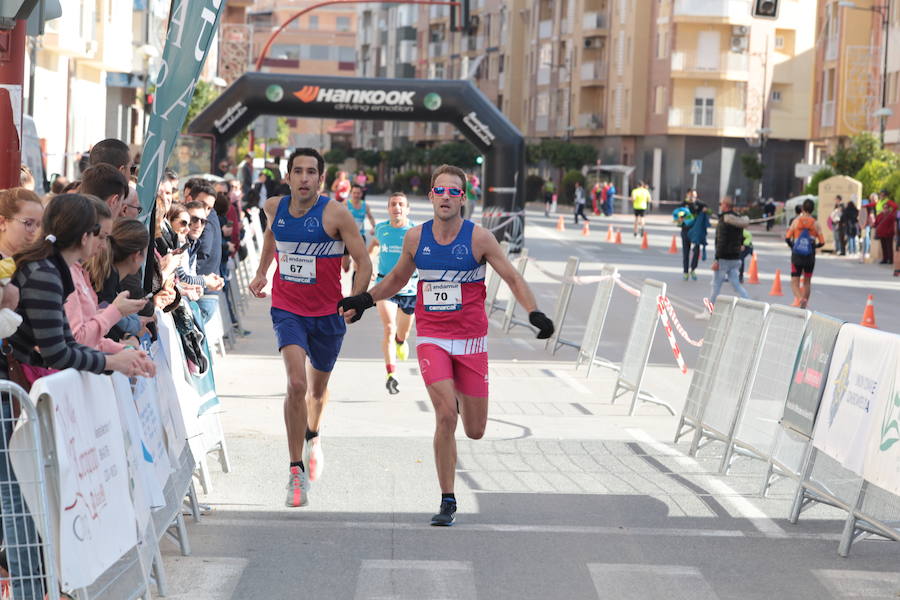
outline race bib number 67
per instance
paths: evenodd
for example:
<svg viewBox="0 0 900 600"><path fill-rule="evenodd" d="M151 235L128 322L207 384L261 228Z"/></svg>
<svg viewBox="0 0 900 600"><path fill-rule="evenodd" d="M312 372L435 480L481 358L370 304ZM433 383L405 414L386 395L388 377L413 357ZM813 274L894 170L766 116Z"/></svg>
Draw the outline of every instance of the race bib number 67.
<svg viewBox="0 0 900 600"><path fill-rule="evenodd" d="M422 285L423 295L423 303L426 311L434 312L439 311L454 311L461 310L462 306L461 284L457 282L427 282Z"/></svg>
<svg viewBox="0 0 900 600"><path fill-rule="evenodd" d="M312 284L316 282L316 260L314 256L310 256L284 253L279 256L279 270L281 279L285 281L304 284Z"/></svg>

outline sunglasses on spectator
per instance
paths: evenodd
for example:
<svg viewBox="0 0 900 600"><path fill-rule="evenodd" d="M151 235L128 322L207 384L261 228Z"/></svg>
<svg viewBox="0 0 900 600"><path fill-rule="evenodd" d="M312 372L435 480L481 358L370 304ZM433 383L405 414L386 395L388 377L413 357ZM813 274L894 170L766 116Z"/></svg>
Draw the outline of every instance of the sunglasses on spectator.
<svg viewBox="0 0 900 600"><path fill-rule="evenodd" d="M207 219L195 216L191 216L190 221L192 225L199 222L201 224L205 226L208 222L208 220Z"/></svg>
<svg viewBox="0 0 900 600"><path fill-rule="evenodd" d="M173 224L180 226L184 226L188 225L188 221L184 219L176 219Z"/></svg>
<svg viewBox="0 0 900 600"><path fill-rule="evenodd" d="M125 207L129 209L135 210L138 215L142 213L142 207L139 205L130 204L126 204Z"/></svg>
<svg viewBox="0 0 900 600"><path fill-rule="evenodd" d="M40 221L33 219L24 219L16 217L12 219L23 224L25 230L29 232L33 232L37 230L40 224Z"/></svg>
<svg viewBox="0 0 900 600"><path fill-rule="evenodd" d="M94 225L90 231L91 234L96 237L100 235L101 227L100 223L99 222Z"/></svg>
<svg viewBox="0 0 900 600"><path fill-rule="evenodd" d="M449 187L437 186L432 188L432 193L438 196L442 196L445 192L451 197L458 197L462 196L465 192L461 188L455 187Z"/></svg>

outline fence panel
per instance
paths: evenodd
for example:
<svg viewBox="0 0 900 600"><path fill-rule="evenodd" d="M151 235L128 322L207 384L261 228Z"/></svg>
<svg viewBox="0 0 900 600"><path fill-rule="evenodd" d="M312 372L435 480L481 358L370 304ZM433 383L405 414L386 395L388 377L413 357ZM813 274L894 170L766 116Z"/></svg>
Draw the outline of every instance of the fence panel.
<svg viewBox="0 0 900 600"><path fill-rule="evenodd" d="M569 257L567 261L563 276L564 280L561 286L554 313L553 321L556 325L554 332L545 344L545 348L550 350L554 356L561 345L566 345L577 347L577 344L567 341L561 339L561 335L568 309L574 287L574 278L577 273L580 261L577 257Z"/></svg>
<svg viewBox="0 0 900 600"><path fill-rule="evenodd" d="M585 331L576 359L576 370L581 364L587 363L586 377L589 377L594 364L618 370L618 366L605 359L598 359L596 355L615 285L615 278L618 270L613 266L603 264L600 276L609 278L598 282L595 296L591 305Z"/></svg>
<svg viewBox="0 0 900 600"><path fill-rule="evenodd" d="M2 428L0 439L0 526L9 576L1 580L0 587L6 588L15 600L41 600L49 590L58 590L58 538L54 533L44 459L46 448L43 442L40 419L32 401L24 390L10 381L0 380L0 424Z"/></svg>
<svg viewBox="0 0 900 600"><path fill-rule="evenodd" d="M668 403L641 389L644 375L658 321L658 297L666 295L666 283L647 279L643 285L625 349L621 366L613 394L612 402L625 393L632 392L632 399L629 414L634 414L640 401L661 405L674 415L674 411Z"/></svg>
<svg viewBox="0 0 900 600"><path fill-rule="evenodd" d="M702 445L714 440L728 442L744 395L747 382L753 368L759 345L767 308L767 304L739 298L733 308L729 326L726 331L718 361L710 379L708 399L702 408L702 413L698 421L700 426L695 428L691 448L689 454L694 455Z"/></svg>
<svg viewBox="0 0 900 600"><path fill-rule="evenodd" d="M717 301L704 334L703 341L686 398L685 404L677 427L674 442L676 444L681 436L696 429L699 425L699 420L703 412L703 408L708 397L710 382L718 361L724 341L725 333L728 328L734 304L734 297L720 296Z"/></svg>
<svg viewBox="0 0 900 600"><path fill-rule="evenodd" d="M722 470L727 471L735 454L768 461L772 455L779 427L778 422L782 415L793 371L793 367L810 311L778 305L770 305L763 330L763 337L758 352L758 364L754 370L747 395L740 412L734 434L729 442L723 461Z"/></svg>
<svg viewBox="0 0 900 600"><path fill-rule="evenodd" d="M498 273L494 269L489 267L489 272L486 290L486 310L489 318L496 308L496 302L502 280ZM500 243L504 256L509 256L509 243L505 241Z"/></svg>
<svg viewBox="0 0 900 600"><path fill-rule="evenodd" d="M515 319L515 310L517 306L517 301L514 295L510 292L510 297L505 308L502 329L507 334L512 326L516 324L526 325L526 323ZM528 253L527 248L522 248L519 257L519 261L517 267L519 273L524 279L524 276L528 261Z"/></svg>

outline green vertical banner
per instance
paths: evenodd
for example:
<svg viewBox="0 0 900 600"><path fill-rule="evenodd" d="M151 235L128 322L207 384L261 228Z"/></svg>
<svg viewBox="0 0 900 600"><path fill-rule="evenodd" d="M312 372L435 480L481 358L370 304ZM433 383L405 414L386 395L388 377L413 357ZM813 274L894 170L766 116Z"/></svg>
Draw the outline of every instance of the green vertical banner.
<svg viewBox="0 0 900 600"><path fill-rule="evenodd" d="M157 89L142 154L138 183L138 194L142 209L142 219L149 220L155 198L158 184L164 173L164 169L185 119L197 80L217 30L224 0L173 0L161 67L157 80Z"/></svg>

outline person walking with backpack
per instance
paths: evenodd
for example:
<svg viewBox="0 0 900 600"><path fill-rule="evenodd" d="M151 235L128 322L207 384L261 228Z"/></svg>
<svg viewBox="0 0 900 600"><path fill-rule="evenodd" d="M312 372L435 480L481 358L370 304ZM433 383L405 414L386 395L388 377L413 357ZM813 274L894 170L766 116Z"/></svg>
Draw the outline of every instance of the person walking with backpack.
<svg viewBox="0 0 900 600"><path fill-rule="evenodd" d="M816 220L812 215L815 205L812 200L808 199L803 202L801 215L794 219L785 236L786 243L792 248L791 261L791 286L795 299L795 304L803 308L807 306L811 291L811 280L815 264L815 249L824 246L825 239ZM803 280L803 285L801 289L801 276Z"/></svg>

